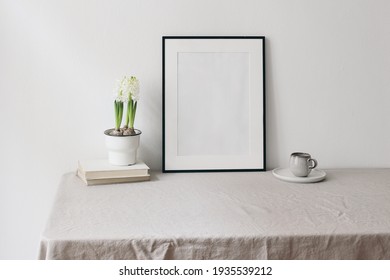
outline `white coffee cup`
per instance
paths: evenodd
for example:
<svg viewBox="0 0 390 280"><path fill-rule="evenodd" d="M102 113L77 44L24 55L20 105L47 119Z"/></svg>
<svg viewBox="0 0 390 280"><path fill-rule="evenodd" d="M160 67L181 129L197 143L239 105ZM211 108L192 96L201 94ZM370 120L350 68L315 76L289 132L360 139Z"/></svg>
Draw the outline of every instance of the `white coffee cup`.
<svg viewBox="0 0 390 280"><path fill-rule="evenodd" d="M299 152L295 152L291 154L290 159L290 170L295 176L300 177L306 177L310 174L311 170L315 168L318 164L318 163L315 159L311 158L311 154Z"/></svg>

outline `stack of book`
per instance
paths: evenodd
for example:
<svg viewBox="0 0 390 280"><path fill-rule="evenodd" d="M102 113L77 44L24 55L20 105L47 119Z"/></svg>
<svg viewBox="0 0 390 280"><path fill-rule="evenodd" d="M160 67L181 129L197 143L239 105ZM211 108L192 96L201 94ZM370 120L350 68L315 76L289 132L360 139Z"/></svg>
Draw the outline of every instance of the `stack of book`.
<svg viewBox="0 0 390 280"><path fill-rule="evenodd" d="M118 183L137 182L150 180L149 167L145 163L141 161L137 161L136 164L129 166L118 166L110 165L107 159L102 159L100 160L79 160L77 174L85 184L89 186L92 185L113 184Z"/></svg>

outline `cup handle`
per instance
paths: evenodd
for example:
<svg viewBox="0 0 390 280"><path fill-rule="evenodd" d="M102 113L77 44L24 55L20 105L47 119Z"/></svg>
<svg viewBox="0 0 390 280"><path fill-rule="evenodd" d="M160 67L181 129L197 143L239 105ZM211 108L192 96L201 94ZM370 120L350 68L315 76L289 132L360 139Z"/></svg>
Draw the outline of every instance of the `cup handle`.
<svg viewBox="0 0 390 280"><path fill-rule="evenodd" d="M308 169L315 169L313 168L317 167L318 163L316 159L311 158L307 160L309 161L307 162L312 162L312 165L308 167L310 168Z"/></svg>

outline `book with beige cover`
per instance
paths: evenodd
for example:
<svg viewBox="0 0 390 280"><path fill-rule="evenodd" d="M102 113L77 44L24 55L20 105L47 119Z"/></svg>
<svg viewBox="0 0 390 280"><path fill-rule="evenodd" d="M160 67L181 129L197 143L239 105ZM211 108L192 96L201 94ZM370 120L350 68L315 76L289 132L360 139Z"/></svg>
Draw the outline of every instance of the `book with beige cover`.
<svg viewBox="0 0 390 280"><path fill-rule="evenodd" d="M110 165L106 159L99 159L97 160L79 160L78 165L77 175L83 180L85 184L90 185L110 184L117 183L134 182L141 181L145 181L150 179L149 171L149 167L145 163L141 161L137 161L136 164L129 166L118 166Z"/></svg>
<svg viewBox="0 0 390 280"><path fill-rule="evenodd" d="M108 160L104 159L99 159L97 160L79 160L78 167L81 173L87 179L95 179L116 178L120 178L124 177L135 176L148 175L149 167L145 163L141 161L137 161L136 164L129 166L117 166L109 164Z"/></svg>

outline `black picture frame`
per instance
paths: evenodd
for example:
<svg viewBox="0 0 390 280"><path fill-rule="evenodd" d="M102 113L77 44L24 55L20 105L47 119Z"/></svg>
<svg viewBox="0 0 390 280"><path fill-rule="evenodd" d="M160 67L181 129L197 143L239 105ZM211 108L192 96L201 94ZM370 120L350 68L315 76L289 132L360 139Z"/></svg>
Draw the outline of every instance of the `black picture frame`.
<svg viewBox="0 0 390 280"><path fill-rule="evenodd" d="M162 169L163 173L180 172L233 172L266 171L266 106L265 99L266 95L265 52L265 36L162 36L162 160ZM257 152L261 154L252 154L248 156L244 153L236 155L224 154L213 156L197 154L186 155L179 155L178 140L178 129L179 115L172 115L172 110L181 111L178 103L180 76L188 77L191 70L177 70L191 68L193 62L197 63L196 56L188 60L186 65L190 67L180 67L179 62L187 60L179 58L181 53L188 54L200 54L206 56L211 53L212 61L218 61L219 56L226 57L227 65L231 59L224 54L231 54L232 57L242 53L243 69L246 69L247 57L256 57L256 61L250 61L249 72L245 80L256 84L252 88L257 88L259 92L251 92L252 84L244 87L249 89L248 98L252 103L253 99L260 101L257 107L249 104L251 113L248 127L249 135L248 148L244 151ZM204 161L205 166L200 166L200 162L196 162L192 159ZM190 89L194 83L186 82L190 85L185 88ZM231 160L232 164L225 163L224 159ZM222 51L215 51L220 45ZM190 51L193 44L195 51ZM249 158L246 166L245 157ZM180 71L186 73L179 76ZM206 50L209 43L210 51ZM234 47L229 50L229 44ZM251 114L254 109L257 114ZM246 55L247 51L253 56ZM187 93L183 96L192 96ZM175 87L177 92L173 93ZM242 52L239 50L242 45ZM252 140L253 135L257 135ZM211 162L206 161L211 158ZM186 143L183 139L181 142Z"/></svg>

